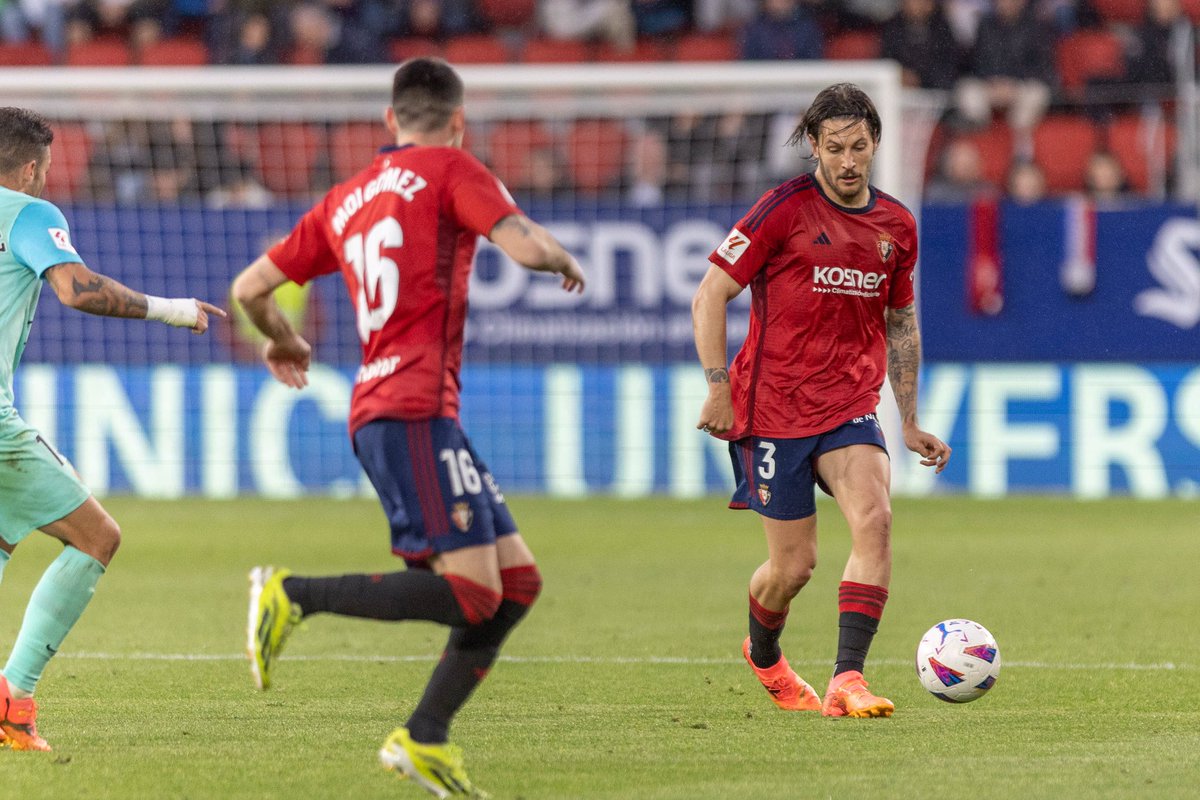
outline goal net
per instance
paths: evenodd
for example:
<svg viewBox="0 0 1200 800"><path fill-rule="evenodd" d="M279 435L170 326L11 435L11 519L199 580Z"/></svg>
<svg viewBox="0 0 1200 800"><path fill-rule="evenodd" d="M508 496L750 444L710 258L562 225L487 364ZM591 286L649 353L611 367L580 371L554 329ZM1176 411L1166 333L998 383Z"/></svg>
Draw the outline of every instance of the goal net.
<svg viewBox="0 0 1200 800"><path fill-rule="evenodd" d="M853 81L869 92L881 111L884 134L872 182L915 206L923 170L922 125L902 121L898 68L888 62L471 67L460 70L467 85L468 147L501 177L525 212L548 227L580 260L590 276L589 291L580 299L560 293L551 279L520 270L485 242L473 278L464 375L463 424L507 491L692 495L726 489L728 468L724 445L693 430L704 388L691 343L690 302L712 249L762 192L811 167L805 152L784 146L799 117L817 91L834 82ZM57 131L46 197L64 208L78 252L97 270L152 294L198 296L226 305L229 281L332 185L363 168L388 138L380 116L389 99L391 67L161 70L7 70L7 104L31 107L49 117ZM67 311L45 292L16 387L18 409L66 453L94 491L165 496L356 494L367 490L345 436L345 416L359 350L351 306L339 280L281 293L280 303L314 345L313 385L299 394L274 384L257 362L258 341L242 318L218 325L206 336ZM730 310L731 348L743 337L749 304L741 297Z"/></svg>

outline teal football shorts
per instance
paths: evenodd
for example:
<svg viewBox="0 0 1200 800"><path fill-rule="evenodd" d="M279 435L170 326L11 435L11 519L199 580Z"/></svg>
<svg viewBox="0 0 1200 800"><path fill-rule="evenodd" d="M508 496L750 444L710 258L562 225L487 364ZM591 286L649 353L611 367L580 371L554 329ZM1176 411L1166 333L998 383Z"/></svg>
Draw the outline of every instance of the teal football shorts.
<svg viewBox="0 0 1200 800"><path fill-rule="evenodd" d="M81 506L90 494L67 459L60 454L33 428L13 413L0 423L0 538L11 545L17 544L32 531L66 516Z"/></svg>

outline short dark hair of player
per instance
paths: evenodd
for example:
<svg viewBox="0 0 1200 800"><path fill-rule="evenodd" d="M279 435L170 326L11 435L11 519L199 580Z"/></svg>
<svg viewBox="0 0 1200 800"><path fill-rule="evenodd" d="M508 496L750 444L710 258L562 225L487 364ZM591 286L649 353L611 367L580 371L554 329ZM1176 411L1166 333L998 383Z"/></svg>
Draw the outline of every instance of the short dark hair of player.
<svg viewBox="0 0 1200 800"><path fill-rule="evenodd" d="M809 136L814 141L819 141L822 125L825 121L835 119L851 119L853 125L859 121L864 121L874 142L878 143L881 135L881 120L875 105L866 93L856 85L848 83L840 83L825 88L816 97L803 116L788 142L792 146L802 143Z"/></svg>
<svg viewBox="0 0 1200 800"><path fill-rule="evenodd" d="M46 150L53 140L54 134L47 120L42 116L28 109L13 107L2 107L0 111L0 174L7 174L32 161L41 163L45 157Z"/></svg>
<svg viewBox="0 0 1200 800"><path fill-rule="evenodd" d="M399 128L424 134L447 126L454 111L463 105L464 87L461 79L452 67L441 59L424 57L407 60L397 70L393 80L392 106Z"/></svg>

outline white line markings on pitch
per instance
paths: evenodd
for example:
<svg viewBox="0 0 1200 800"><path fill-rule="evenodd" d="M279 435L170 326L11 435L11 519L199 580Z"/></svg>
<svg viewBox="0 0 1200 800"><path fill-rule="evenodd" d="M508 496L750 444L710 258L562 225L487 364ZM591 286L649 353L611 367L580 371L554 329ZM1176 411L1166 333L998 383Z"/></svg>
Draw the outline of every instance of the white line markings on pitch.
<svg viewBox="0 0 1200 800"><path fill-rule="evenodd" d="M651 665L724 666L744 663L743 659L722 658L546 656L501 656L498 660L509 663L542 664ZM1002 667L1069 670L1154 671L1188 671L1198 669L1192 664L1167 662L1142 664L1138 663L1057 663L1030 661L1004 661ZM244 661L246 656L239 654L141 653L64 652L57 658L116 661ZM323 662L389 663L431 663L439 660L441 655L377 655L330 654L326 655L293 655L281 656L281 660ZM896 659L871 659L872 664L888 666L910 666L913 661ZM827 661L809 660L790 661L795 666L824 666Z"/></svg>

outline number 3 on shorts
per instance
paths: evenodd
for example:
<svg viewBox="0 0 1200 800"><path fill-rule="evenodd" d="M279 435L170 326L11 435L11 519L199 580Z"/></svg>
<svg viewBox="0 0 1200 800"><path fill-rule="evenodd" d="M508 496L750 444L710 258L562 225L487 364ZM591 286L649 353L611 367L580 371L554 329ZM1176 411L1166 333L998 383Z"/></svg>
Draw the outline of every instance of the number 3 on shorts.
<svg viewBox="0 0 1200 800"><path fill-rule="evenodd" d="M460 496L464 494L479 494L482 489L482 481L470 453L465 449L456 450L448 448L439 452L439 459L446 464L446 470L451 486L452 493L456 496Z"/></svg>
<svg viewBox="0 0 1200 800"><path fill-rule="evenodd" d="M759 443L759 447L765 451L761 458L761 464L758 470L760 478L764 480L768 480L772 479L775 473L775 463L774 456L776 449L776 445L770 442L763 441Z"/></svg>

